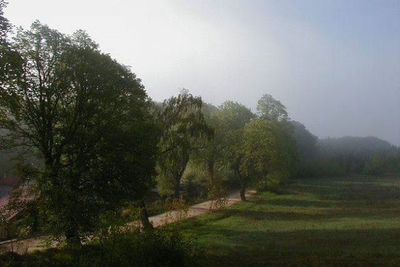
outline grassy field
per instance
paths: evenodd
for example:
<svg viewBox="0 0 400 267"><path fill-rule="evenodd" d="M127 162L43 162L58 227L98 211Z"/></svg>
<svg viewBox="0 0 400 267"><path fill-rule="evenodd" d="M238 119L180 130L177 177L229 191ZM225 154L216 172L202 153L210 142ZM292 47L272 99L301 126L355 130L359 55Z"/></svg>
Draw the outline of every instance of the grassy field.
<svg viewBox="0 0 400 267"><path fill-rule="evenodd" d="M253 200L235 205L225 210L186 221L177 225L183 234L194 238L194 243L202 251L201 264L208 266L355 266L400 266L400 178L381 178L349 177L345 178L306 179L297 181L287 186L282 193L259 193Z"/></svg>

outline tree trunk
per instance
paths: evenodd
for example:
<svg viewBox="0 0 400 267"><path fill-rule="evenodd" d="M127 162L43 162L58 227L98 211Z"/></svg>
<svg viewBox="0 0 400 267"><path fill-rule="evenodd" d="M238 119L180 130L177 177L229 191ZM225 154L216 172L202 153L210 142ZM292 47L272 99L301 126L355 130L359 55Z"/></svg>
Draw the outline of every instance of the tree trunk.
<svg viewBox="0 0 400 267"><path fill-rule="evenodd" d="M76 225L72 223L71 223L65 233L66 240L67 246L72 247L80 247L81 245L81 241L79 235L78 229Z"/></svg>
<svg viewBox="0 0 400 267"><path fill-rule="evenodd" d="M246 201L245 190L246 189L245 186L242 186L240 190L240 197L242 201Z"/></svg>
<svg viewBox="0 0 400 267"><path fill-rule="evenodd" d="M240 175L240 171L238 169L238 175L240 183L240 196L242 201L246 201L245 190L246 192L246 183L245 178Z"/></svg>
<svg viewBox="0 0 400 267"><path fill-rule="evenodd" d="M175 178L174 193L174 197L175 199L179 199L180 197L180 183L185 170L188 162L189 161L189 157L188 156L185 160L184 164L180 170Z"/></svg>
<svg viewBox="0 0 400 267"><path fill-rule="evenodd" d="M150 230L154 228L150 221L149 222L149 218L147 210L145 206L145 204L144 200L141 200L140 203L140 218L142 226L144 231Z"/></svg>
<svg viewBox="0 0 400 267"><path fill-rule="evenodd" d="M36 205L35 204L37 203L33 203L33 205L31 205L31 211L30 216L31 216L33 221L32 222L32 226L31 224L32 230L31 228L32 233L37 233L39 229L39 224L38 213L38 209Z"/></svg>
<svg viewBox="0 0 400 267"><path fill-rule="evenodd" d="M174 198L177 199L180 197L180 179L176 179L174 189Z"/></svg>
<svg viewBox="0 0 400 267"><path fill-rule="evenodd" d="M242 155L240 155L236 160L234 165L233 168L233 169L236 173L238 178L239 178L240 186L240 197L242 201L246 201L245 190L246 192L246 182L245 177L242 176L240 172L240 166L242 158Z"/></svg>
<svg viewBox="0 0 400 267"><path fill-rule="evenodd" d="M214 169L215 163L213 158L211 159L209 159L207 163L207 167L209 178L210 183L210 187L211 189L214 185Z"/></svg>

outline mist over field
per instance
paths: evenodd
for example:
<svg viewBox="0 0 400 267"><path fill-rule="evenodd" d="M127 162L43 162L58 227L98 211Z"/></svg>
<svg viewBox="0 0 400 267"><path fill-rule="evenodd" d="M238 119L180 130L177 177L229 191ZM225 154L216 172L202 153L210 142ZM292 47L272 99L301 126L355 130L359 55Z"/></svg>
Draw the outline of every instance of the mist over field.
<svg viewBox="0 0 400 267"><path fill-rule="evenodd" d="M26 27L36 19L63 32L70 33L78 29L84 29L99 43L102 50L110 54L124 64L131 66L133 70L143 81L148 93L154 100L159 101L177 93L181 88L187 88L195 95L201 95L204 101L218 106L227 99L238 101L255 110L258 99L265 93L271 94L285 104L293 119L303 122L307 128L320 137L361 136L375 136L400 146L400 2L396 0L380 1L371 0L343 1L236 1L223 0L187 1L183 0L163 1L86 1L14 0L9 3L6 15L12 23Z"/></svg>

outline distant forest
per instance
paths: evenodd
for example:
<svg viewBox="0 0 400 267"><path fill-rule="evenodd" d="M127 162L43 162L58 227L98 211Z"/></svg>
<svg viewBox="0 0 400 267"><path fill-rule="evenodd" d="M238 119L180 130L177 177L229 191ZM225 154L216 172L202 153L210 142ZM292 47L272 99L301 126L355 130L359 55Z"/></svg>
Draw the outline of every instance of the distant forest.
<svg viewBox="0 0 400 267"><path fill-rule="evenodd" d="M350 174L380 175L387 174L396 174L400 172L400 149L386 141L375 137L354 137L348 136L337 138L318 138L311 133L299 122L291 121L294 130L293 135L295 139L298 152L298 158L301 163L295 175L299 177L334 176L344 176ZM17 172L18 154L13 151L3 151L0 151L0 177L14 176ZM204 104L202 111L207 114L218 111L218 107L208 104ZM161 107L163 103L154 103L155 106ZM41 156L36 153L36 157Z"/></svg>

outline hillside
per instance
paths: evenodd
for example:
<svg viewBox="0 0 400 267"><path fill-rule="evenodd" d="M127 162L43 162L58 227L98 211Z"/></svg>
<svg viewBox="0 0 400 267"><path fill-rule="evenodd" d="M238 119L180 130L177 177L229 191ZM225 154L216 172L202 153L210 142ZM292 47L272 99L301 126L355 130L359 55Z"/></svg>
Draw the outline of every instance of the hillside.
<svg viewBox="0 0 400 267"><path fill-rule="evenodd" d="M368 157L374 153L381 152L386 152L394 149L393 145L386 141L375 137L362 137L344 136L346 137L320 139L317 144L318 147L322 154L335 156L338 155L344 155L349 154Z"/></svg>

